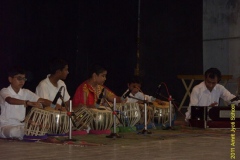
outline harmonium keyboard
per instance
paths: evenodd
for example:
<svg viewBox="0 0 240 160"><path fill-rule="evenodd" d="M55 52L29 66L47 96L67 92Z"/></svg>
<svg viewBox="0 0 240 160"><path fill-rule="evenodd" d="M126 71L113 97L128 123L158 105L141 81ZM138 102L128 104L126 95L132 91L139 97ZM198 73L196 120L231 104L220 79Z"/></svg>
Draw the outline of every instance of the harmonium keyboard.
<svg viewBox="0 0 240 160"><path fill-rule="evenodd" d="M235 127L236 128L240 128L240 107L232 104L233 105L227 106L218 106L214 107L206 106L191 106L191 118L189 122L192 127L205 128L231 128L234 123Z"/></svg>

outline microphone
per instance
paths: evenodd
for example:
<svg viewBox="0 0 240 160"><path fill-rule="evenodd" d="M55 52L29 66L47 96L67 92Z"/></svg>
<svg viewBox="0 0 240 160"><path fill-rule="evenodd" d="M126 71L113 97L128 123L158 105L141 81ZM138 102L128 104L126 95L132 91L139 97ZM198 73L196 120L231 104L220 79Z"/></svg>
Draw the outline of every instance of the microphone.
<svg viewBox="0 0 240 160"><path fill-rule="evenodd" d="M132 90L127 90L129 91L125 93L122 97L124 99L130 95L131 91Z"/></svg>
<svg viewBox="0 0 240 160"><path fill-rule="evenodd" d="M104 92L105 88L103 88L100 94L96 103L98 107L100 104L101 100L103 97Z"/></svg>
<svg viewBox="0 0 240 160"><path fill-rule="evenodd" d="M232 102L240 100L240 97L238 96L234 97L234 98L230 100Z"/></svg>
<svg viewBox="0 0 240 160"><path fill-rule="evenodd" d="M55 108L56 106L57 101L60 97L61 96L61 92L64 86L61 86L54 99L51 104L51 108Z"/></svg>
<svg viewBox="0 0 240 160"><path fill-rule="evenodd" d="M160 94L158 93L161 87L161 84L159 84L155 93L155 97L158 97L156 96Z"/></svg>

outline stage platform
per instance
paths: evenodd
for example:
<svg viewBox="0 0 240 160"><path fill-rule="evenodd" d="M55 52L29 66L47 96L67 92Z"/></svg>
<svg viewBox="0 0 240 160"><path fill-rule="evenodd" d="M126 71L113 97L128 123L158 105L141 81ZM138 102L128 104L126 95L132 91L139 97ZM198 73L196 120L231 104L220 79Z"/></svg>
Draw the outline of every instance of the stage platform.
<svg viewBox="0 0 240 160"><path fill-rule="evenodd" d="M98 159L107 160L124 160L129 159L144 160L148 159L159 160L177 160L181 159L188 160L217 160L215 159L222 160L231 159L231 153L235 155L235 159L240 159L240 134L239 129L234 133L235 137L234 141L236 146L230 146L233 142L232 136L233 132L229 129L208 129L189 127L185 124L183 117L178 116L172 128L165 130L160 128L156 129L149 129L153 134L139 134L139 130L135 132L118 133L123 137L119 138L106 138L106 135L94 135L92 134L73 136L71 141L68 140L69 136L50 137L42 141L30 142L24 141L0 139L0 159L25 159L49 159L53 160L56 159L60 160L63 159L80 160L78 159L87 160L94 160Z"/></svg>

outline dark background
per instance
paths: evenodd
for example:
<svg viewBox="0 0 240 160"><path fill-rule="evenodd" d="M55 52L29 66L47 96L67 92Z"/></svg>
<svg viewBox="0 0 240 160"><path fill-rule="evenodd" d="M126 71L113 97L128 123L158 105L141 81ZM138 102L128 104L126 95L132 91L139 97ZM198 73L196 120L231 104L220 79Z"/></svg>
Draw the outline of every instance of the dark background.
<svg viewBox="0 0 240 160"><path fill-rule="evenodd" d="M77 86L87 78L88 69L91 64L96 62L105 65L108 70L107 80L104 84L118 95L121 95L127 88L127 81L134 73L137 61L138 39L138 0L94 0L62 1L4 0L0 2L0 58L1 62L0 67L0 88L9 86L7 79L7 72L8 68L14 65L19 65L26 69L28 80L24 87L34 91L38 83L48 75L48 61L55 56L68 60L70 73L65 81L71 96L73 96ZM160 83L164 82L173 98L180 103L184 95L185 91L181 80L177 79L177 74L203 74L202 37L202 0L164 0L141 0L140 33L140 41L139 45L140 59L140 74L143 79L143 85L142 90L147 94L154 95L157 87ZM162 95L167 96L166 87L161 87L161 91Z"/></svg>

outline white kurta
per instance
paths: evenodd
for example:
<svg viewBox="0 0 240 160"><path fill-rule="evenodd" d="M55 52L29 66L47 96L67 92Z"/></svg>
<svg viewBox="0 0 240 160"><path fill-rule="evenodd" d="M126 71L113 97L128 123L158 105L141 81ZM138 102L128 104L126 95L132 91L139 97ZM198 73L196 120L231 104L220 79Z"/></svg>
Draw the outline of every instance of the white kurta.
<svg viewBox="0 0 240 160"><path fill-rule="evenodd" d="M68 101L70 98L70 96L68 92L65 84L64 81L60 80L57 83L58 87L56 87L50 82L49 77L51 75L49 75L45 78L47 79L42 80L36 88L36 93L39 97L50 100L51 101L53 101L60 88L63 86L63 91L62 89L61 94L64 100L64 102ZM61 99L59 98L57 102L57 104L61 105L62 103Z"/></svg>
<svg viewBox="0 0 240 160"><path fill-rule="evenodd" d="M135 103L139 100L137 99L141 100L145 100L145 98L146 96L146 100L149 102L151 102L155 100L157 98L151 97L153 96L146 95L141 92L137 92L134 96L131 92L129 95L131 97L127 97L126 103ZM123 95L129 91L128 89ZM132 97L134 98L131 98Z"/></svg>
<svg viewBox="0 0 240 160"><path fill-rule="evenodd" d="M188 109L188 110L186 113L186 119L190 119L191 117L191 106L208 106L215 102L216 102L219 104L220 97L221 98L226 102L230 103L230 100L237 96L230 93L224 86L220 84L216 84L216 85L211 92L208 90L206 86L204 81L194 87L191 93L190 98L190 103ZM233 102L236 104L240 103L237 101L238 102Z"/></svg>
<svg viewBox="0 0 240 160"><path fill-rule="evenodd" d="M4 100L8 97L10 97L23 100L27 100L35 102L39 99L39 97L28 89L22 89L17 93L12 89L11 85L7 88L3 88L0 92L0 104L1 108L0 123L0 137L7 138L19 138L21 139L23 135L24 123L21 122L25 119L26 109L24 105L14 105L10 104Z"/></svg>

